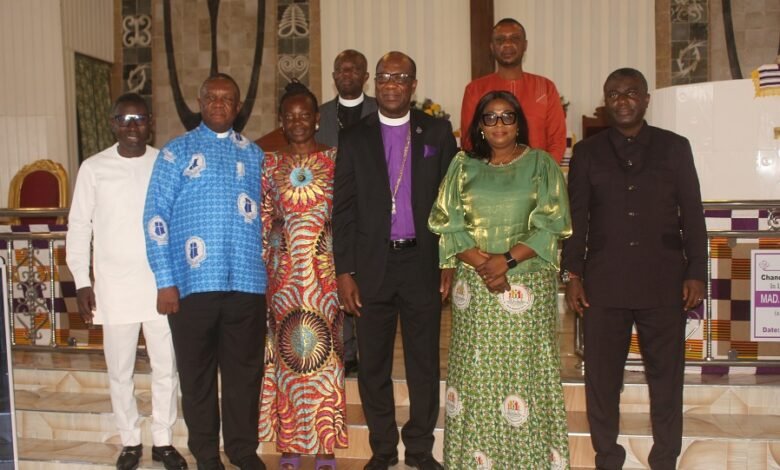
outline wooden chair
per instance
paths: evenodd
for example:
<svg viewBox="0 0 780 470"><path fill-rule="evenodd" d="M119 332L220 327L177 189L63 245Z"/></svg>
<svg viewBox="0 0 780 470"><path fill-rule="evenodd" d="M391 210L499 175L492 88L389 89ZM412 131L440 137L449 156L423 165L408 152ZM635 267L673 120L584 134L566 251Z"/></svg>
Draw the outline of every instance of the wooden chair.
<svg viewBox="0 0 780 470"><path fill-rule="evenodd" d="M607 130L610 126L609 121L606 115L606 111L604 106L595 108L594 117L583 115L582 118L582 137L585 139L602 131Z"/></svg>
<svg viewBox="0 0 780 470"><path fill-rule="evenodd" d="M47 159L42 159L26 165L16 173L11 182L9 190L8 204L9 208L68 208L68 180L67 173L61 164ZM62 218L23 217L24 224L44 224L65 223ZM12 223L22 223L22 219L12 220Z"/></svg>

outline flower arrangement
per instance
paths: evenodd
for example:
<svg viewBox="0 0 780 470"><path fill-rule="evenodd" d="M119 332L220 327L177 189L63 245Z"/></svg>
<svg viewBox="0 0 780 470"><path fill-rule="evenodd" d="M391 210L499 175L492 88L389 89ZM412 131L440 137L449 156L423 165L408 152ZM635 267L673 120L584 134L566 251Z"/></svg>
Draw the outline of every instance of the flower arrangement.
<svg viewBox="0 0 780 470"><path fill-rule="evenodd" d="M434 102L430 98L426 98L422 101L414 100L411 103L411 107L418 110L422 111L427 114L434 117L439 118L445 119L449 120L450 114L446 113L442 108L440 104Z"/></svg>

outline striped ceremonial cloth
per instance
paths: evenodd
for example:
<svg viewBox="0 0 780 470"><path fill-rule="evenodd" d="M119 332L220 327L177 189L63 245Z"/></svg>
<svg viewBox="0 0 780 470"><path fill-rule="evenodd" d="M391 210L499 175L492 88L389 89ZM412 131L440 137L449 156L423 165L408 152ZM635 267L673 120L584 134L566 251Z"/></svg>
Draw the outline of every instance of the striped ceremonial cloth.
<svg viewBox="0 0 780 470"><path fill-rule="evenodd" d="M767 64L759 67L759 68L752 72L752 76L756 90L756 96L761 96L780 95L780 64Z"/></svg>

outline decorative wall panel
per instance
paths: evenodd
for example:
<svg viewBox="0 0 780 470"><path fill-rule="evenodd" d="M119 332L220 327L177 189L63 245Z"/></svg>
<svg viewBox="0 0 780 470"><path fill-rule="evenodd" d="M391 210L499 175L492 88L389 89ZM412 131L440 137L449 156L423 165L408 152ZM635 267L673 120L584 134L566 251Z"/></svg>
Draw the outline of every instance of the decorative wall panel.
<svg viewBox="0 0 780 470"><path fill-rule="evenodd" d="M209 2L205 0L171 1L170 17L172 46L178 78L178 84L171 83L165 50L163 0L152 0L152 71L154 78L152 88L156 122L155 145L162 146L170 139L183 133L185 128L177 111L176 99L172 90L178 85L182 98L181 103L193 113L198 111L197 97L200 85L211 73L212 63L216 63L220 72L228 73L238 82L244 100L250 87L257 34L262 34L262 56L266 65L260 69L257 95L242 132L253 141L277 126L275 109L277 84L277 77L275 63L277 39L277 0L265 0L265 12L258 12L258 0L222 0L218 2ZM209 3L219 3L216 27L216 37L212 37ZM257 27L258 14L263 15L265 22L260 32ZM218 46L212 51L212 38Z"/></svg>
<svg viewBox="0 0 780 470"><path fill-rule="evenodd" d="M709 13L707 0L672 0L670 7L671 31L671 77L672 85L703 82L708 80L708 26Z"/></svg>

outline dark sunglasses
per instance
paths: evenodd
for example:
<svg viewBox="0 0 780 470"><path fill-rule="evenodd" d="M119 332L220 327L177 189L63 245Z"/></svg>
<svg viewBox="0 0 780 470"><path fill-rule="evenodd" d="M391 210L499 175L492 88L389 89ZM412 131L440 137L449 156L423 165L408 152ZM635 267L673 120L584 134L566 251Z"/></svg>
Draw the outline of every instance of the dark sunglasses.
<svg viewBox="0 0 780 470"><path fill-rule="evenodd" d="M517 119L517 113L510 111L503 113L499 115L495 113L486 113L481 116L481 120L484 125L489 127L497 125L499 118L503 124L508 126L516 123Z"/></svg>
<svg viewBox="0 0 780 470"><path fill-rule="evenodd" d="M114 122L121 127L127 127L134 122L138 125L143 125L148 123L150 118L149 114L120 114L113 116Z"/></svg>

